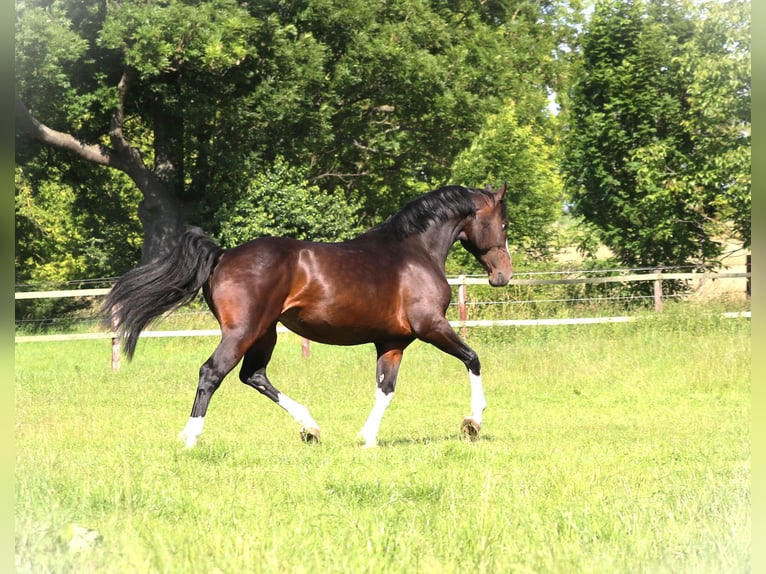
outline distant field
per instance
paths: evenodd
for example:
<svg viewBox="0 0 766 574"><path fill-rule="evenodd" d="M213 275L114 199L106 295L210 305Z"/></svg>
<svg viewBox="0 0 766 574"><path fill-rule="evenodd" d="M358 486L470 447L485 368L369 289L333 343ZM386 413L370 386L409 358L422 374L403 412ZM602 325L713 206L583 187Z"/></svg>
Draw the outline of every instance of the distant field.
<svg viewBox="0 0 766 574"><path fill-rule="evenodd" d="M395 400L383 420L377 449L363 450L355 436L372 406L375 368L373 347L344 348L313 345L311 359L302 359L298 337L283 335L269 373L276 387L306 405L322 427L322 445L303 445L289 415L230 375L212 401L200 445L187 452L176 438L191 410L199 365L213 350L216 338L142 339L133 362L111 373L108 340L16 344L16 564L18 572L210 573L259 572L356 573L571 572L733 573L750 571L750 321L724 318L692 306L678 305L665 314L628 324L471 330L468 340L481 355L488 406L481 438L473 444L462 441L458 424L469 411L469 380L460 362L418 342L405 353Z"/></svg>

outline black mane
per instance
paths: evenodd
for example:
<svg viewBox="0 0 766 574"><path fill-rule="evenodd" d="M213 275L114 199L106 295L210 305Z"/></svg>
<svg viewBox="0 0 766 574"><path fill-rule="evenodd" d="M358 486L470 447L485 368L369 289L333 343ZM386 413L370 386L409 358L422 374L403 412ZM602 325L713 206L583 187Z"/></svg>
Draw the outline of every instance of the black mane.
<svg viewBox="0 0 766 574"><path fill-rule="evenodd" d="M474 215L476 211L474 203L470 196L472 192L488 193L483 190L457 186L445 186L420 196L404 206L387 221L371 230L392 234L396 239L401 240L413 235L424 232L431 224L442 222L454 217L464 218Z"/></svg>

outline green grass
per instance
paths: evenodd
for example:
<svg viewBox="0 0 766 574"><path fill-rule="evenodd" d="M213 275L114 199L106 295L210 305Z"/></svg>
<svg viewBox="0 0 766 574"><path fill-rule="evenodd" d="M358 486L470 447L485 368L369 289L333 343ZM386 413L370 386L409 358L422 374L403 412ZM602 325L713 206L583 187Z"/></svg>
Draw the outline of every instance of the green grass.
<svg viewBox="0 0 766 574"><path fill-rule="evenodd" d="M295 424L282 410L230 376L213 399L200 445L187 452L176 438L190 411L199 367L215 346L215 338L142 339L134 361L111 373L109 341L16 344L16 559L18 572L354 572L585 572L730 573L750 570L750 325L746 319L721 319L685 308L631 324L472 330L469 341L481 355L488 406L480 440L468 444L459 437L459 423L469 410L469 379L459 362L417 342L405 353L396 397L382 423L378 449L362 449L355 436L373 404L374 354L372 347L343 348L313 345L311 359L303 360L297 337L283 336L269 371L277 388L307 405L322 427L322 445L302 445ZM71 523L98 531L100 538L81 552L68 551Z"/></svg>

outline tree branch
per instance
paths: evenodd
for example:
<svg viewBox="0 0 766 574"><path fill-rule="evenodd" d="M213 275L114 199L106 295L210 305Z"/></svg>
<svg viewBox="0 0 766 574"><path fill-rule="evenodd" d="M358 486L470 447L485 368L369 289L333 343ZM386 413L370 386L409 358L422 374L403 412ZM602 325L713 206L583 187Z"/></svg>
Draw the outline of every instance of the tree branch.
<svg viewBox="0 0 766 574"><path fill-rule="evenodd" d="M124 119L125 101L129 85L129 68L126 67L118 83L119 104L113 115L109 134L111 142L115 149L129 157L133 156L131 148L124 134Z"/></svg>
<svg viewBox="0 0 766 574"><path fill-rule="evenodd" d="M127 171L128 166L126 162L106 146L98 144L88 144L67 133L57 131L38 121L29 111L18 95L15 94L15 115L18 127L33 137L44 143L59 149L69 151L81 158L88 161L107 166L123 171Z"/></svg>
<svg viewBox="0 0 766 574"><path fill-rule="evenodd" d="M319 180L329 178L337 178L346 183L348 183L351 178L364 177L370 176L372 172L366 171L354 173L341 173L329 172L323 173L309 179L309 183L313 183Z"/></svg>

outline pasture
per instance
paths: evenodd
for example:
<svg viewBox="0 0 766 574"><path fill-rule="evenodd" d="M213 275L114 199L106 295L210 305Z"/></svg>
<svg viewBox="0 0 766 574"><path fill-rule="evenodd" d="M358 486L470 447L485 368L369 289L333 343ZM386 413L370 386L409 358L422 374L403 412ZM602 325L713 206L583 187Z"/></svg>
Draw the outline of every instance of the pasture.
<svg viewBox="0 0 766 574"><path fill-rule="evenodd" d="M322 429L322 445L304 445L290 416L230 374L212 401L199 446L187 451L176 437L186 422L194 395L199 364L214 350L215 338L141 339L133 362L112 373L108 340L16 344L16 567L18 572L210 573L259 572L355 573L576 572L736 573L750 570L750 321L723 318L708 309L685 304L632 324L478 329L469 332L469 342L481 356L488 407L479 441L463 442L458 426L469 409L469 380L462 363L416 341L405 353L395 397L383 420L377 449L363 449L356 437L374 401L375 354L373 348L312 345L312 358L302 359L298 337L282 335L268 372L276 387L309 407Z"/></svg>

